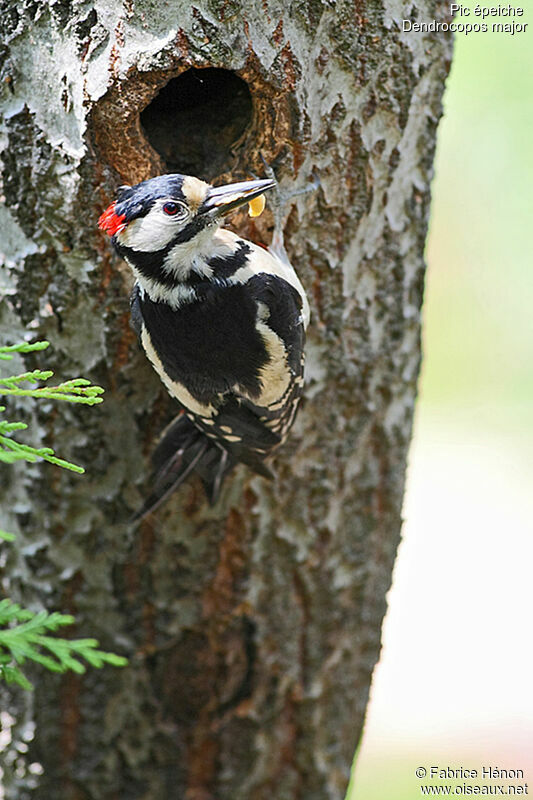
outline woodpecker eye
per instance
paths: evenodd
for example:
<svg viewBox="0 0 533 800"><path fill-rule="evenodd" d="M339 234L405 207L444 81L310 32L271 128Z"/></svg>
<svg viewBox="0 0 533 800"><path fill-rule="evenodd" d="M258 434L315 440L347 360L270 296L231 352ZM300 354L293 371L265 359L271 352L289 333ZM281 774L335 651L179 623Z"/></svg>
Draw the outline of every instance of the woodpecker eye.
<svg viewBox="0 0 533 800"><path fill-rule="evenodd" d="M171 216L185 217L187 214L187 208L181 203L172 201L168 201L162 206L163 210L166 215Z"/></svg>

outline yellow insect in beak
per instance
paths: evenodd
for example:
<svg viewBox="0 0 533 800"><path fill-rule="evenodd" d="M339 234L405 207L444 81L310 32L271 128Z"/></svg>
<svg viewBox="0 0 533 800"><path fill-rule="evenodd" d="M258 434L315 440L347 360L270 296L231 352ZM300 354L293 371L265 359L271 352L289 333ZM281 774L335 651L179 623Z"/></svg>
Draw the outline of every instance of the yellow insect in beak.
<svg viewBox="0 0 533 800"><path fill-rule="evenodd" d="M249 208L248 212L250 217L254 218L260 216L264 210L265 206L265 198L263 194L262 194L249 201Z"/></svg>
<svg viewBox="0 0 533 800"><path fill-rule="evenodd" d="M250 216L259 216L264 209L265 201L262 196L266 191L275 187L277 182L273 179L263 179L242 182L209 188L207 197L202 206L200 213L207 215L210 220L217 220L242 205L250 204Z"/></svg>

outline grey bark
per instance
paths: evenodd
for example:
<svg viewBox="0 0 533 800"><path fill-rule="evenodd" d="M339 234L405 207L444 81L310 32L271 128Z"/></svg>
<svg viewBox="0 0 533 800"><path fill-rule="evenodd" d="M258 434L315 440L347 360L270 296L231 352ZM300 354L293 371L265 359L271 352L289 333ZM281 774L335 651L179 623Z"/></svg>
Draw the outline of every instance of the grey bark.
<svg viewBox="0 0 533 800"><path fill-rule="evenodd" d="M5 34L0 56L3 93L3 248L1 332L11 343L28 331L53 343L45 359L61 378L82 374L106 387L105 404L93 409L49 406L34 414L31 434L87 467L81 479L46 465L8 471L5 481L6 527L20 531L5 581L11 596L76 614L78 635L97 636L103 647L128 655L130 667L60 677L37 673L34 695L13 700L19 714L4 778L8 798L86 800L186 798L190 800L323 800L343 797L362 726L401 523L401 505L420 358L420 319L431 170L451 43L443 36L401 33L406 4L391 0L326 3L314 0L286 5L274 1L198 0L194 5L133 0L9 2L0 15ZM272 485L242 469L229 481L219 505L209 509L198 483L187 485L136 533L125 522L139 502L153 440L172 415L173 406L138 348L128 322L129 275L96 228L97 217L111 200L116 186L188 164L200 177L241 179L261 172L260 152L274 165L285 189L320 175L320 190L290 203L285 228L286 246L311 299L312 321L308 337L306 398L289 442L276 456L277 481ZM158 106L142 127L139 115L169 81L193 66L230 69L249 85L252 111L237 84L223 84L216 113L192 106L169 122ZM243 214L232 222L237 230L268 244L272 219L266 212L254 226ZM444 19L445 3L417 0L407 5L414 20ZM28 767L33 761L45 767L39 778ZM25 737L30 749L14 747Z"/></svg>

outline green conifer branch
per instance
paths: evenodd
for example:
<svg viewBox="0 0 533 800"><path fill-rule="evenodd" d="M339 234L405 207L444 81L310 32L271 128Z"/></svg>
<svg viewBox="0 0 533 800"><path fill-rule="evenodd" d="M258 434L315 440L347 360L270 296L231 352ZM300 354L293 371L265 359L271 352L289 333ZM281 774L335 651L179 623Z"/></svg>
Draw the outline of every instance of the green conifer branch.
<svg viewBox="0 0 533 800"><path fill-rule="evenodd" d="M33 689L32 685L20 668L28 659L54 672L74 671L79 674L85 672L86 667L83 661L97 669L106 664L122 666L127 665L127 659L98 649L98 641L94 639L79 639L69 640L51 635L60 628L74 622L74 617L57 612L49 613L45 611L35 613L21 607L9 599L0 600L0 678L26 689ZM92 405L102 402L103 389L82 378L69 379L56 386L46 386L34 388L20 388L24 383L48 380L53 374L52 370L35 370L0 379L0 396L30 396L36 398L67 401ZM0 419L0 461L11 463L20 460L31 462L41 459L78 473L84 473L83 468L56 456L51 448L45 447L37 448L18 442L10 436L13 432L26 429L27 425L21 422L11 422ZM11 360L14 353L26 353L44 350L49 346L48 341L0 347L0 360ZM15 535L0 529L0 541L14 541ZM4 406L0 406L0 414L6 410Z"/></svg>
<svg viewBox="0 0 533 800"><path fill-rule="evenodd" d="M12 359L12 354L17 353L26 353L44 350L47 349L50 343L47 340L31 343L24 342L15 344L10 346L0 346L0 359L7 360Z"/></svg>
<svg viewBox="0 0 533 800"><path fill-rule="evenodd" d="M71 640L48 635L61 627L73 624L75 617L57 612L50 613L43 611L35 613L21 607L7 598L0 602L0 677L10 683L15 683L24 688L33 688L20 668L27 660L38 663L50 671L62 673L68 670L81 674L87 670L83 660L93 667L100 668L106 664L117 666L125 666L128 659L98 649L99 645L97 640L88 638Z"/></svg>
<svg viewBox="0 0 533 800"><path fill-rule="evenodd" d="M21 384L47 380L54 375L51 370L34 369L17 375L0 378L0 396L28 396L40 399L56 400L93 405L102 402L101 394L105 391L84 378L73 378L55 386L44 386L33 388L22 388ZM68 461L57 457L51 448L35 448L18 442L9 436L13 431L22 430L28 427L23 423L0 420L0 461L7 463L23 460L34 462L41 459L80 474L84 472L83 468ZM15 345L0 347L0 359L11 360L14 353L27 353L46 349L50 343L46 341L31 343L19 343ZM0 405L0 413L5 411L5 407Z"/></svg>

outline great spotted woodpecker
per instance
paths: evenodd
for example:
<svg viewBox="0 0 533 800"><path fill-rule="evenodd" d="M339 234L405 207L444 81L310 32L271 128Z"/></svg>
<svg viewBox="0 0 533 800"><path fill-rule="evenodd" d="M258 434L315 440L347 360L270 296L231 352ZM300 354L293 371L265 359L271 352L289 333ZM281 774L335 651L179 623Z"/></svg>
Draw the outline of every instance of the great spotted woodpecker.
<svg viewBox="0 0 533 800"><path fill-rule="evenodd" d="M100 217L98 226L110 235L117 253L130 265L136 280L131 299L132 322L144 350L170 394L179 402L183 410L164 432L153 454L153 490L136 517L140 518L158 505L193 472L199 473L211 503L217 500L224 477L241 461L263 476L273 477L263 460L284 440L294 420L303 385L304 343L309 308L304 289L288 260L280 238L270 251L219 227L225 215L277 185L273 178L248 181L215 187L189 175L169 174L120 188L117 199Z"/></svg>

